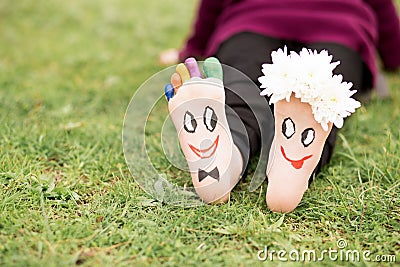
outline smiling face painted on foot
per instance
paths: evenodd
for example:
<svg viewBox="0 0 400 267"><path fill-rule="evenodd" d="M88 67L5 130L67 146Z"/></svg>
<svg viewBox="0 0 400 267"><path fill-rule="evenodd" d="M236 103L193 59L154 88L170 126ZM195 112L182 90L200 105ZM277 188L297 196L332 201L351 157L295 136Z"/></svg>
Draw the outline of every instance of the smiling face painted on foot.
<svg viewBox="0 0 400 267"><path fill-rule="evenodd" d="M183 122L183 130L179 134L191 135L188 139L187 145L192 153L191 158L193 159L192 164L199 164L198 171L198 178L200 182L206 178L210 177L218 181L220 180L218 167L216 165L211 171L207 171L214 161L218 148L220 138L220 134L214 131L218 126L218 118L214 110L211 106L207 105L204 109L204 111L202 115L197 114L196 117L189 109L184 113Z"/></svg>
<svg viewBox="0 0 400 267"><path fill-rule="evenodd" d="M339 128L343 126L343 119L352 113L360 106L359 102L350 97L356 92L351 89L352 83L343 81L343 76L333 74L333 70L341 62L332 62L332 57L325 49L319 52L304 48L298 53L292 51L288 54L287 48L285 47L271 53L272 63L263 64L262 69L263 76L259 77L260 87L264 89L260 94L270 96L270 103L274 104L275 124L275 134L271 148L267 170L267 174L269 182L266 195L267 206L273 211L280 212L290 212L299 204L308 186L308 181L319 161L327 138L334 124Z"/></svg>
<svg viewBox="0 0 400 267"><path fill-rule="evenodd" d="M224 202L228 200L229 193L239 180L243 169L243 160L240 152L233 142L225 111L225 89L223 84L222 67L217 58L209 58L204 61L203 68L204 76L200 71L194 58L185 59L185 64L178 64L175 72L171 77L171 84L167 84L164 89L170 115L178 134L180 146L188 165L194 189L200 198L207 203Z"/></svg>
<svg viewBox="0 0 400 267"><path fill-rule="evenodd" d="M315 138L315 131L313 128L309 127L299 132L302 134L296 133L296 127L294 121L290 117L286 117L282 124L282 133L287 140L294 138L294 143L297 141L302 144L304 148L309 147L313 142ZM283 157L291 164L293 168L298 169L302 168L305 161L311 158L313 154L306 155L298 159L294 159L287 155L283 146L281 144L280 149ZM300 144L298 151L302 151Z"/></svg>
<svg viewBox="0 0 400 267"><path fill-rule="evenodd" d="M284 101L277 103L279 110L276 110L276 127L275 132L277 141L280 140L276 144L276 154L287 169L294 173L299 172L299 173L314 168L320 157L320 151L322 150L326 137L328 133L322 129L321 125L314 120L313 116L308 115L311 111L309 105L302 103L297 99L292 98L290 102ZM293 104L297 102L297 106ZM298 111L300 108L301 112Z"/></svg>
<svg viewBox="0 0 400 267"><path fill-rule="evenodd" d="M320 158L324 144L329 132L322 129L321 125L314 119L310 105L302 102L298 99L292 96L289 101L283 100L277 102L274 107L275 113L275 132L273 149L271 149L270 157L271 161L267 173L269 180L266 199L268 205L271 210L279 212L291 212L299 203L304 193L308 186L308 181ZM331 123L328 128L331 129Z"/></svg>
<svg viewBox="0 0 400 267"><path fill-rule="evenodd" d="M219 135L217 135L211 145L207 146L203 148L197 147L191 144L188 144L193 153L200 158L203 159L209 158L213 156L218 146ZM214 109L209 106L207 106L204 111L203 118L204 125L208 131L213 132L217 125L218 118L215 113ZM192 113L190 111L186 111L184 118L183 125L184 123L184 129L189 133L195 133L198 124Z"/></svg>
<svg viewBox="0 0 400 267"><path fill-rule="evenodd" d="M226 118L224 113L224 107L221 103L224 99L224 93L219 84L215 84L209 80L198 80L194 79L179 87L178 96L185 99L184 101L175 102L177 96L172 97L169 102L170 106L170 114L177 129L181 147L193 179L196 180L195 187L214 182L220 182L229 165L232 155L232 140L230 136L230 130L227 126ZM193 91L198 92L205 93L205 89L209 91L207 97L201 95L193 99Z"/></svg>

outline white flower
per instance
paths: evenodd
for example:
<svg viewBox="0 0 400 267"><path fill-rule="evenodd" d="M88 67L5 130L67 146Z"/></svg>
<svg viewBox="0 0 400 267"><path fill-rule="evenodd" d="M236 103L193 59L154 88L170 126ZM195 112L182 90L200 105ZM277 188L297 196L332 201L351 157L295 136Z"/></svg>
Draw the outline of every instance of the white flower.
<svg viewBox="0 0 400 267"><path fill-rule="evenodd" d="M271 54L272 60L272 64L262 64L262 71L264 75L259 78L260 86L263 90L260 95L267 95L271 97L270 103L275 103L283 99L289 101L292 94L303 102L308 103L311 105L315 120L320 123L324 130L328 131L328 124L332 123L340 129L343 125L343 118L350 116L356 108L360 107L360 103L351 97L356 91L350 89L353 83L342 82L343 77L340 75L333 75L333 71L340 62L331 62L332 58L326 50L319 52L303 48L303 50L298 54L292 51L288 56L286 45L283 50L279 49Z"/></svg>
<svg viewBox="0 0 400 267"><path fill-rule="evenodd" d="M352 83L342 82L342 75L334 75L331 79L327 81L320 93L320 97L316 102L311 103L313 112L316 120L320 123L325 130L327 130L327 123L330 122L334 123L336 127L341 128L344 122L343 118L350 116L356 109L360 107L360 103L351 97L356 91L349 89L352 87Z"/></svg>
<svg viewBox="0 0 400 267"><path fill-rule="evenodd" d="M285 45L284 50L280 49L272 52L271 56L272 60L272 64L263 64L262 67L263 76L258 79L261 84L260 88L266 88L261 93L261 95L265 95L272 96L270 102L273 103L283 99L287 99L289 101L292 90L293 82L296 80L292 77L294 72L289 69L294 65L289 63L291 62L290 57L287 53L287 49Z"/></svg>
<svg viewBox="0 0 400 267"><path fill-rule="evenodd" d="M299 60L299 64L301 64L303 72L304 78L308 80L320 79L321 80L329 79L333 75L333 71L340 62L331 62L332 56L328 55L328 51L324 50L319 53L316 50L312 51L313 50L303 48L299 55L294 52L290 53Z"/></svg>

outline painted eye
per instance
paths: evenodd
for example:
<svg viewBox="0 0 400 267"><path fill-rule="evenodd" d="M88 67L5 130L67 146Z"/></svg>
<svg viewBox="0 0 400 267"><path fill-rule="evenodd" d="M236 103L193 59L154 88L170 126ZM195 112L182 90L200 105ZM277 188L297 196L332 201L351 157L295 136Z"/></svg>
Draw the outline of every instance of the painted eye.
<svg viewBox="0 0 400 267"><path fill-rule="evenodd" d="M207 129L211 132L214 130L217 124L217 121L218 119L214 111L211 107L207 106L205 109L203 116L204 118L204 123Z"/></svg>
<svg viewBox="0 0 400 267"><path fill-rule="evenodd" d="M282 126L282 132L284 136L288 139L289 139L294 135L295 131L295 125L291 118L289 117L285 119L284 120Z"/></svg>
<svg viewBox="0 0 400 267"><path fill-rule="evenodd" d="M184 128L187 132L191 133L195 132L196 126L197 128L197 123L193 115L188 111L187 110L184 116Z"/></svg>
<svg viewBox="0 0 400 267"><path fill-rule="evenodd" d="M308 146L314 141L315 137L315 133L314 129L310 128L308 128L304 130L301 135L301 141L305 148L306 147Z"/></svg>

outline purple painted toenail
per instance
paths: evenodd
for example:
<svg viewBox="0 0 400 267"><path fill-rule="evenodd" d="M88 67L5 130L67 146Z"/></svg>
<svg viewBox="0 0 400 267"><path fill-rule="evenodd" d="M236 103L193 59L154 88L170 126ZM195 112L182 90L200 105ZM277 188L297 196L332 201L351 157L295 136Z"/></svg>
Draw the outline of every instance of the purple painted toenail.
<svg viewBox="0 0 400 267"><path fill-rule="evenodd" d="M201 78L202 76L199 69L197 62L193 57L192 57L185 59L185 64L187 68L189 71L191 77L199 77Z"/></svg>

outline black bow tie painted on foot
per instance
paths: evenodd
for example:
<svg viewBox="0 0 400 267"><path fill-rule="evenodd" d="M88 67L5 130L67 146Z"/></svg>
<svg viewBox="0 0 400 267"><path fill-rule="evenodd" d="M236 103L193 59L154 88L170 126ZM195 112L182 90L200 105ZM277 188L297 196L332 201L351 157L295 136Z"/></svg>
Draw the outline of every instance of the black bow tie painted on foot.
<svg viewBox="0 0 400 267"><path fill-rule="evenodd" d="M208 172L204 170L199 169L198 172L198 177L200 183L204 179L209 176L218 181L219 181L220 177L219 176L219 171L217 167L214 168L214 169L209 172Z"/></svg>

